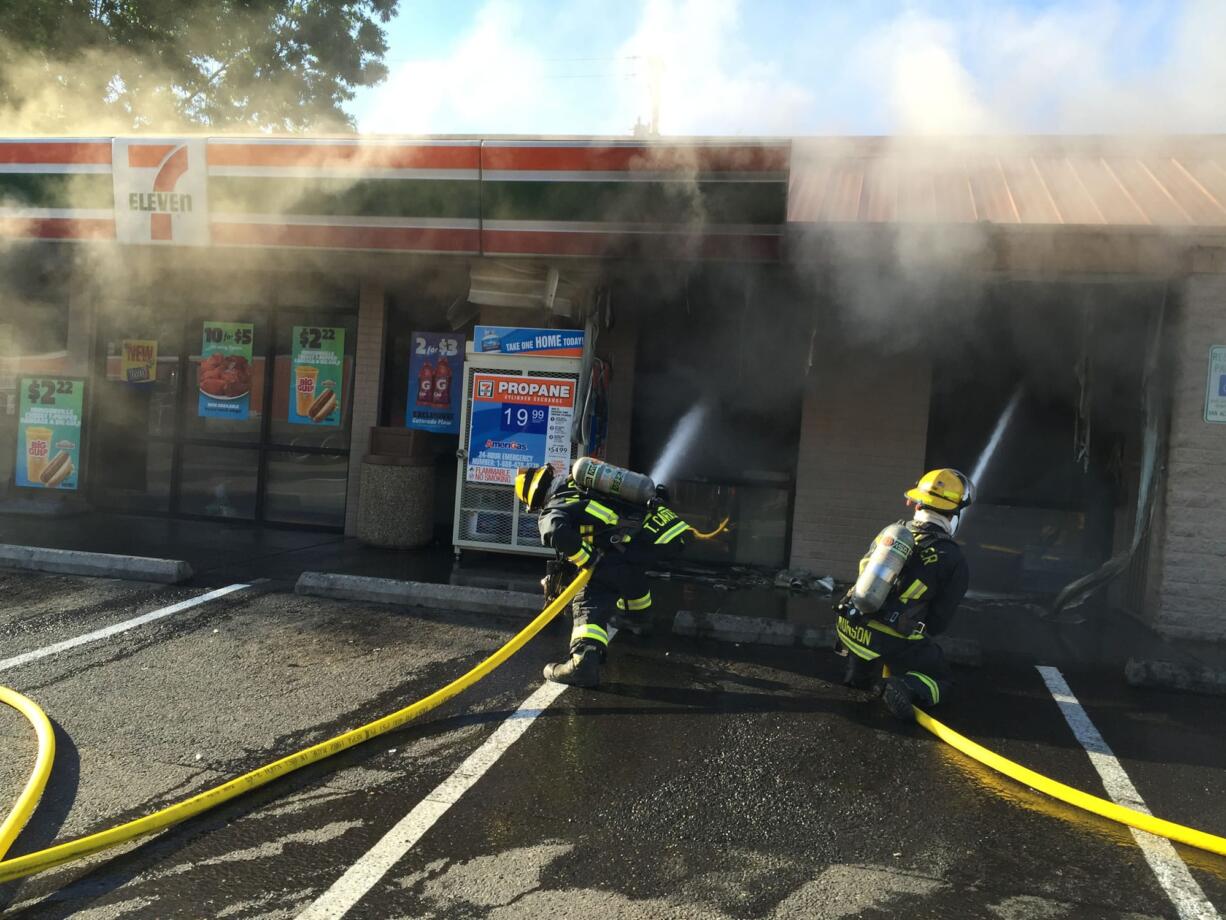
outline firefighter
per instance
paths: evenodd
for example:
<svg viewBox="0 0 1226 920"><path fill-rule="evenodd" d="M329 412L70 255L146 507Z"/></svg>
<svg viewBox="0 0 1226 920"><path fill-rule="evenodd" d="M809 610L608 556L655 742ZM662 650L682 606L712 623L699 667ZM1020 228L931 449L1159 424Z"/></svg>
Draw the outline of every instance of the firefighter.
<svg viewBox="0 0 1226 920"><path fill-rule="evenodd" d="M559 683L589 687L597 685L609 641L608 626L643 635L650 631L651 593L645 570L649 562L683 545L689 525L662 503L667 494L661 489L650 504L638 505L608 497L592 489L581 488L572 477L559 478L551 465L518 470L515 485L516 496L530 511L539 513L538 524L543 544L554 549L558 557L548 568L545 583L547 597L556 596L581 568L593 567L592 578L574 600L569 658L544 668L544 678Z"/></svg>
<svg viewBox="0 0 1226 920"><path fill-rule="evenodd" d="M889 588L884 601L872 614L858 609L854 595L861 583L842 600L836 625L839 649L848 659L844 683L858 689L870 689L885 664L891 673L882 686L882 700L893 716L910 721L913 703L926 708L946 701L952 689L951 674L940 647L931 638L947 629L968 588L968 568L960 546L953 539L960 515L973 501L973 486L967 477L954 469L928 471L905 495L908 507L915 508L912 520L899 522L915 543ZM891 540L885 529L860 562L861 581L880 540Z"/></svg>

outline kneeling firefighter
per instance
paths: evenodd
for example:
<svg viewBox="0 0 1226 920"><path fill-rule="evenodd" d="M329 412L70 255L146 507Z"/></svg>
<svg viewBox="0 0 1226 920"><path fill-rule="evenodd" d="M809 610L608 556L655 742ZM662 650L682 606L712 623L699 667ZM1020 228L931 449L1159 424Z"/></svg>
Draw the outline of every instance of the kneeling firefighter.
<svg viewBox="0 0 1226 920"><path fill-rule="evenodd" d="M546 680L577 686L597 686L609 639L607 629L610 625L642 635L650 630L651 593L646 575L646 566L681 548L691 527L666 505L667 491L648 477L589 458L579 458L568 477L558 477L552 465L519 469L515 485L516 496L531 511L539 513L538 524L543 544L555 550L558 559L550 564L543 582L548 599L555 597L582 567L593 568L593 576L572 604L573 624L568 659L544 668Z"/></svg>
<svg viewBox="0 0 1226 920"><path fill-rule="evenodd" d="M845 685L868 690L884 663L892 673L883 686L881 698L892 714L901 719L912 719L912 703L927 707L945 700L952 688L951 674L940 647L931 638L947 629L968 588L968 568L960 546L953 539L960 515L973 501L973 486L967 477L952 468L928 472L905 494L908 506L915 508L913 519L889 525L880 532L861 561L859 579L840 604L836 628L840 652L848 657Z"/></svg>

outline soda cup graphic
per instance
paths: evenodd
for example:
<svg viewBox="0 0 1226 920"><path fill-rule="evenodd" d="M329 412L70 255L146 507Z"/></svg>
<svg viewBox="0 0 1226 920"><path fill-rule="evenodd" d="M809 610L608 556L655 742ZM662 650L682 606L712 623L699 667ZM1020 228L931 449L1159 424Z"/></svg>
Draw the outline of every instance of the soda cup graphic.
<svg viewBox="0 0 1226 920"><path fill-rule="evenodd" d="M39 485L41 475L49 462L51 449L52 429L44 427L26 427L26 478L32 485Z"/></svg>
<svg viewBox="0 0 1226 920"><path fill-rule="evenodd" d="M446 357L441 357L435 374L433 386L433 404L439 407L446 408L450 406L451 398L451 392L450 388L452 373Z"/></svg>
<svg viewBox="0 0 1226 920"><path fill-rule="evenodd" d="M434 365L429 361L425 361L419 372L417 397L415 402L419 405L432 406L434 397L434 380L435 374Z"/></svg>
<svg viewBox="0 0 1226 920"><path fill-rule="evenodd" d="M487 329L481 340L481 350L484 352L495 352L500 350L501 345L500 338L496 332L492 329Z"/></svg>
<svg viewBox="0 0 1226 920"><path fill-rule="evenodd" d="M294 369L296 404L297 415L306 418L314 401L319 371L317 367L306 365L297 365Z"/></svg>

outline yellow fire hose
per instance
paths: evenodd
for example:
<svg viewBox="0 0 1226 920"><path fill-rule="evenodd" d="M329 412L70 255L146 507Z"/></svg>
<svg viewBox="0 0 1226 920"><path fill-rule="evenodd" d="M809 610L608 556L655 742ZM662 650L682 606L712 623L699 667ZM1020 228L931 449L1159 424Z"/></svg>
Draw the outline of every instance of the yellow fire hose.
<svg viewBox="0 0 1226 920"><path fill-rule="evenodd" d="M1181 825L1126 807L1066 785L1020 765L982 746L953 730L917 707L913 707L915 718L920 725L939 739L987 767L1065 803L1108 819L1203 850L1226 856L1226 838ZM883 675L889 677L889 667L883 667Z"/></svg>
<svg viewBox="0 0 1226 920"><path fill-rule="evenodd" d="M38 744L35 766L10 813L0 825L0 861L4 857L36 806L47 784L55 754L55 740L51 723L38 705L23 695L0 685L0 702L18 711L29 721L35 732Z"/></svg>
<svg viewBox="0 0 1226 920"><path fill-rule="evenodd" d="M154 813L96 833L16 858L0 861L0 884L37 873L136 838L162 830L209 810L294 771L337 754L358 744L393 730L432 710L479 681L504 663L562 611L591 577L591 569L582 569L576 579L528 625L498 650L468 672L440 689L407 707L263 766ZM42 790L40 785L29 797L30 807L23 816L15 809L3 826L14 825L13 836L19 831ZM32 702L11 691L5 691L0 700L14 706L13 697L24 701L36 714L30 721L47 720ZM40 760L35 772L43 768L42 785L50 768L50 757L42 758L40 737ZM19 802L19 807L33 787L33 776Z"/></svg>
<svg viewBox="0 0 1226 920"><path fill-rule="evenodd" d="M726 516L715 529L709 532L701 532L691 526L690 530L698 540L709 540L713 539L727 529L731 520Z"/></svg>

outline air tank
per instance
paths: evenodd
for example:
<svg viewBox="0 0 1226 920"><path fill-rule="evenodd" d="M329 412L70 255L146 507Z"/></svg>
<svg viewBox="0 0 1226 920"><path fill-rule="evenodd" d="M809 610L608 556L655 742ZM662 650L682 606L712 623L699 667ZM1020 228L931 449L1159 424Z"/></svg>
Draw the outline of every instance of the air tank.
<svg viewBox="0 0 1226 920"><path fill-rule="evenodd" d="M586 490L593 491L634 504L646 505L656 497L656 486L650 477L589 457L581 457L575 461L570 474L578 486Z"/></svg>
<svg viewBox="0 0 1226 920"><path fill-rule="evenodd" d="M856 582L852 592L852 600L856 608L864 614L873 614L880 610L888 597L899 575L914 549L914 537L905 525L896 523L884 528L876 538L869 557Z"/></svg>

